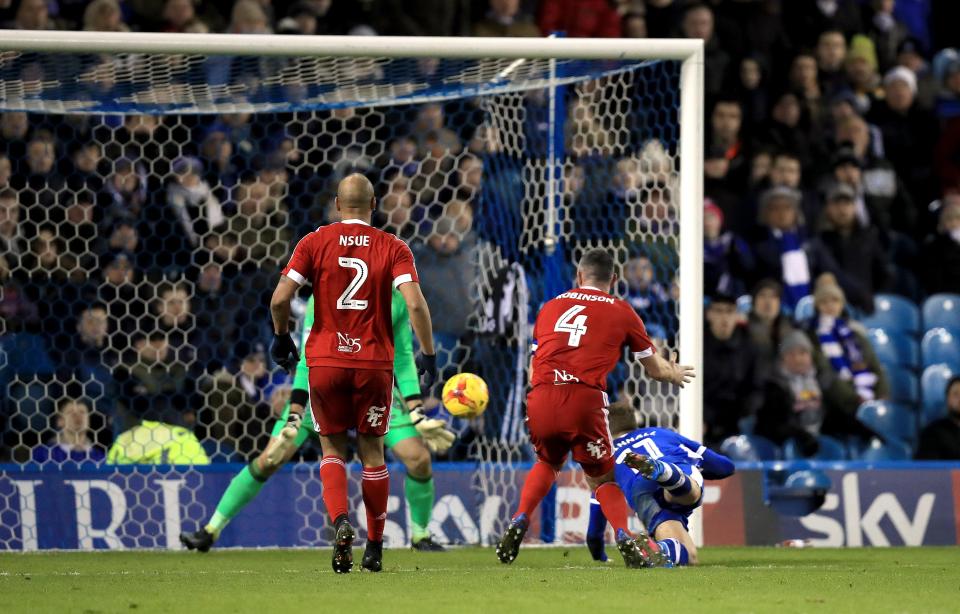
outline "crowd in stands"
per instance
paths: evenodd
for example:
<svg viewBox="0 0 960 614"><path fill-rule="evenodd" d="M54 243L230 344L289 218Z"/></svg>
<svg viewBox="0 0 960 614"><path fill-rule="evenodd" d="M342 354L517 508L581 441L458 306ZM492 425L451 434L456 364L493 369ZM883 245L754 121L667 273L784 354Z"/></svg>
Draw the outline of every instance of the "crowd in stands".
<svg viewBox="0 0 960 614"><path fill-rule="evenodd" d="M837 0L388 0L0 0L0 22L13 29L429 36L544 36L559 30L571 37L685 37L705 39L704 292L709 299L704 330L704 441L717 447L744 433L805 456L823 456L835 441L848 458L879 448L894 458L960 458L960 296L947 322L892 326L882 316L904 299L916 313L933 298L960 294L960 51L955 27L960 9L950 1ZM300 119L275 114L202 116L107 116L0 113L0 310L1 460L138 462L242 460L261 447L290 390L264 356L270 333L267 300L293 241L321 223L336 220L330 189L348 170L363 170L376 180L381 205L375 223L411 242L434 319L437 342L451 364L467 359L476 297L464 277L483 241L496 234L519 238L524 222L491 214L490 174L503 145L470 105L425 104L379 112L339 108ZM669 156L654 139L633 157L596 156L615 151L593 104L571 99L567 150L576 162L565 170L564 196L575 238L615 240L636 232L674 232ZM652 337L672 343L677 332L678 280L660 253L630 251L618 291L646 318ZM927 364L927 327L958 352ZM890 434L883 413L909 412L912 433ZM524 195L520 172L496 182L504 200ZM139 431L159 441L157 449L129 450ZM917 354L910 361L877 345L883 340ZM642 208L630 209L628 195L643 189ZM634 231L630 211L641 212Z"/></svg>

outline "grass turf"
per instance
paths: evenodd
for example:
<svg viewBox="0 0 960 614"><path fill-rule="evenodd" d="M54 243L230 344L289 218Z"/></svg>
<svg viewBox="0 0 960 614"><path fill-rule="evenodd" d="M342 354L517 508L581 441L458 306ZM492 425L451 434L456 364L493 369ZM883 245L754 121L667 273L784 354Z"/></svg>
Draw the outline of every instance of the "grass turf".
<svg viewBox="0 0 960 614"><path fill-rule="evenodd" d="M960 601L960 549L951 548L839 549L710 548L701 552L701 567L688 569L626 570L612 547L607 549L614 563L604 565L592 563L585 548L524 549L512 567L498 564L492 549L468 548L445 553L386 552L383 574L355 573L339 577L330 570L330 550L215 550L206 555L184 552L125 552L0 554L0 612L189 612L199 614L223 612L370 611L399 612L588 612L592 611L707 612L957 612Z"/></svg>

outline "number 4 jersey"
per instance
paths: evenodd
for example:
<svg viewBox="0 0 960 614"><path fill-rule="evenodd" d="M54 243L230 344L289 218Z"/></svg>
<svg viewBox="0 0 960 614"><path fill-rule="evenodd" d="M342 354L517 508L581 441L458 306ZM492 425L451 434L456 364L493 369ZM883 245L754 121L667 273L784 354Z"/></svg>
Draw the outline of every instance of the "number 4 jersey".
<svg viewBox="0 0 960 614"><path fill-rule="evenodd" d="M534 328L534 351L532 385L579 383L602 390L606 389L606 379L623 355L623 349L626 345L637 359L652 355L655 350L646 332L643 322L629 304L595 288L582 287L564 293L547 302L540 310Z"/></svg>
<svg viewBox="0 0 960 614"><path fill-rule="evenodd" d="M391 311L392 289L408 282L419 282L412 254L406 244L393 235L373 228L358 219L322 226L300 240L283 274L299 284L312 283L314 299L314 321L305 351L308 366L348 367L352 368L392 370L394 353Z"/></svg>

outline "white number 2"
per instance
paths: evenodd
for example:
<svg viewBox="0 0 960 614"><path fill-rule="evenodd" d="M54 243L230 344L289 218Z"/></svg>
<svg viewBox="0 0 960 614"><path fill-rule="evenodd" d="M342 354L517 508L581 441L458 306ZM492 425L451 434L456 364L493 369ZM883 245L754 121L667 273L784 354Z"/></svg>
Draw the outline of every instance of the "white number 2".
<svg viewBox="0 0 960 614"><path fill-rule="evenodd" d="M339 257L338 262L341 267L354 269L357 273L337 300L336 307L342 310L363 310L367 308L368 304L368 300L359 300L353 298L366 280L368 276L368 265L362 260L357 258L343 257Z"/></svg>
<svg viewBox="0 0 960 614"><path fill-rule="evenodd" d="M554 331L569 334L568 342L568 346L577 347L579 346L581 338L587 331L586 323L587 319L587 315L577 315L587 307L580 305L574 305L562 314L555 324Z"/></svg>

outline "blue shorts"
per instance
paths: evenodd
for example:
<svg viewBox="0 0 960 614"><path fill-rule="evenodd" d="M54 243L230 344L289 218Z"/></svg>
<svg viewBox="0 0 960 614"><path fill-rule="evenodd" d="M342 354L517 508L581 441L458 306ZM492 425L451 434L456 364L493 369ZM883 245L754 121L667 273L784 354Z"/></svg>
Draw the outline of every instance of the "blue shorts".
<svg viewBox="0 0 960 614"><path fill-rule="evenodd" d="M701 486L701 496L693 505L680 505L666 501L663 488L656 482L642 478L635 480L631 495L631 505L651 535L655 533L657 527L665 521L674 520L680 522L686 531L688 527L688 519L694 510L702 504L702 491L703 479L698 469L692 465L679 463L673 463Z"/></svg>

